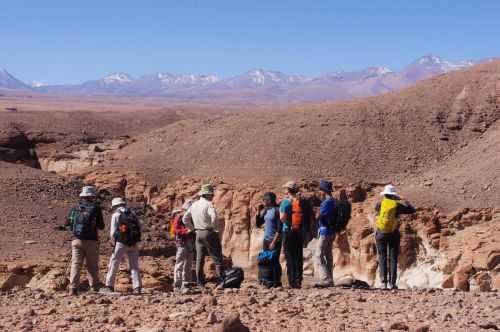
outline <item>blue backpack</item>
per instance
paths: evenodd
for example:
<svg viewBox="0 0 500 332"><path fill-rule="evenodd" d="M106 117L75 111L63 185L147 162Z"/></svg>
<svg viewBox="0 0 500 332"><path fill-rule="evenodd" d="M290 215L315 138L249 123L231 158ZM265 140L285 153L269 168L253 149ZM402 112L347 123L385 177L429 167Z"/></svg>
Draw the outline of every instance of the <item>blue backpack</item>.
<svg viewBox="0 0 500 332"><path fill-rule="evenodd" d="M273 263L277 257L277 251L275 250L264 250L260 252L257 258L259 266L260 265L269 265Z"/></svg>

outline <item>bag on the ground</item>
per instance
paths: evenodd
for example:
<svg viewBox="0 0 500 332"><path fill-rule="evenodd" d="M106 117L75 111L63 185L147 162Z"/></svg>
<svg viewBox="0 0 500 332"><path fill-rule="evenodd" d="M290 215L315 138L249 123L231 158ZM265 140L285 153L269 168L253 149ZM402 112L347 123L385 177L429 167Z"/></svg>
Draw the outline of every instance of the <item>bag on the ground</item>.
<svg viewBox="0 0 500 332"><path fill-rule="evenodd" d="M114 235L116 241L124 244L129 246L133 246L141 240L141 234L139 222L137 218L133 212L129 209L124 209L124 211L120 211L120 213L117 228Z"/></svg>
<svg viewBox="0 0 500 332"><path fill-rule="evenodd" d="M276 286L278 282L278 278L276 268L274 265L270 264L259 264L258 269L258 280L260 284L264 286L269 288L274 287Z"/></svg>
<svg viewBox="0 0 500 332"><path fill-rule="evenodd" d="M75 207L71 212L69 216L73 234L76 238L84 240L90 239L95 236L96 228L95 215L96 217L96 206L89 204L84 204L82 203Z"/></svg>
<svg viewBox="0 0 500 332"><path fill-rule="evenodd" d="M337 232L345 230L351 217L351 204L347 201L340 200L336 200L335 203L334 211L335 219L333 227L334 231Z"/></svg>
<svg viewBox="0 0 500 332"><path fill-rule="evenodd" d="M219 285L223 288L240 288L242 281L243 283L244 277L244 272L241 268L237 267L233 267L225 272Z"/></svg>
<svg viewBox="0 0 500 332"><path fill-rule="evenodd" d="M273 264L275 260L277 255L277 251L275 250L262 250L258 255L257 260L259 265L271 265Z"/></svg>

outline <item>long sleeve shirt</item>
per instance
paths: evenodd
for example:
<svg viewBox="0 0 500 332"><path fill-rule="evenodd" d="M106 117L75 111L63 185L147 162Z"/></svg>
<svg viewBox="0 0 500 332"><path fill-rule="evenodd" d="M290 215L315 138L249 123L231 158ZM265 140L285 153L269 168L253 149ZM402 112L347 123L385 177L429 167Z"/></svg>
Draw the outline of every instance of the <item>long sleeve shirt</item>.
<svg viewBox="0 0 500 332"><path fill-rule="evenodd" d="M195 230L205 230L218 231L218 226L217 221L218 221L216 209L213 205L213 203L202 197L198 201L194 202L188 211L184 214L183 221L189 228L191 220Z"/></svg>
<svg viewBox="0 0 500 332"><path fill-rule="evenodd" d="M336 201L331 197L329 197L323 201L320 206L318 220L319 236L328 236L333 235L334 231L333 227L335 222L334 217L334 210Z"/></svg>
<svg viewBox="0 0 500 332"><path fill-rule="evenodd" d="M68 226L72 228L75 221L75 217L79 214L81 209L92 211L93 215L91 216L92 220L92 234L88 237L83 240L93 240L98 241L98 229L102 231L105 227L101 206L96 203L82 201L71 209L67 217L65 225L67 228Z"/></svg>
<svg viewBox="0 0 500 332"><path fill-rule="evenodd" d="M396 216L398 219L400 215L405 214L412 214L416 212L416 210L410 203L406 202L398 201L397 207L396 210ZM377 215L379 214L381 206L381 202L377 202L375 206L375 211Z"/></svg>
<svg viewBox="0 0 500 332"><path fill-rule="evenodd" d="M177 214L172 221L174 226L174 232L177 246L178 245L183 245L190 241L194 240L194 232L189 232L193 230L192 226L190 227L186 226L183 221L183 217L181 214Z"/></svg>
<svg viewBox="0 0 500 332"><path fill-rule="evenodd" d="M112 214L110 226L110 231L109 235L111 240L114 240L114 235L118 227L119 218L121 213L126 213L124 212L128 209L124 207L118 207L120 208L116 209L114 213ZM141 221L139 221L139 228L142 233L143 230L143 225Z"/></svg>

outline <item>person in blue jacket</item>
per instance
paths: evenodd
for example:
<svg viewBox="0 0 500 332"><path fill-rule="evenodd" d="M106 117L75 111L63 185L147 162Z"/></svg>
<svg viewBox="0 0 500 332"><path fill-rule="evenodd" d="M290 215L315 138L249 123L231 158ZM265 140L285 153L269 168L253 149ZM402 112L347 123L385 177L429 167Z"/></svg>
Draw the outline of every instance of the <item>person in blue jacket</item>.
<svg viewBox="0 0 500 332"><path fill-rule="evenodd" d="M335 222L335 207L336 201L332 195L333 190L333 186L331 182L324 180L320 180L319 185L321 203L318 218L318 228L319 238L315 254L315 269L317 272L318 282L313 286L318 287L330 287L334 285L333 278L333 254L332 249L335 236L334 228Z"/></svg>

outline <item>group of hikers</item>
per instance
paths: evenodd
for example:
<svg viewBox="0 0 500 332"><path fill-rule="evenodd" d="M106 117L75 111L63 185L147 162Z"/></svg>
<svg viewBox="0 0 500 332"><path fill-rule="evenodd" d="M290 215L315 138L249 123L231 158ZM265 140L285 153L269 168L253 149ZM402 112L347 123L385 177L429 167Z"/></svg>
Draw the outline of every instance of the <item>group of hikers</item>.
<svg viewBox="0 0 500 332"><path fill-rule="evenodd" d="M334 189L331 181L319 180L319 197L321 203L315 215L311 202L302 196L298 183L289 180L283 187L287 195L278 205L276 193L266 192L262 198L262 203L257 207L255 227L264 229L262 249L258 256L259 272L259 282L266 287L282 287L281 251L284 250L288 283L290 288L301 288L303 280L303 249L311 230L317 231L317 244L314 259L317 280L314 286L322 288L334 286L333 243L337 235L345 229L351 215L351 205L344 190L337 199L333 195ZM139 250L137 244L141 239L142 223L121 197L112 198L112 213L109 236L114 248L109 263L104 287L100 287L98 263L99 254L98 231L105 228L102 211L97 199L97 192L93 186L84 186L80 195L80 201L71 209L65 227L70 226L72 233L72 252L69 291L72 296L78 294L80 274L84 259L89 275L89 285L92 290L104 293L114 292L115 278L124 255L128 257L134 295L141 294L142 286L139 265ZM243 271L237 267L225 272L219 231L217 212L213 204L214 188L210 183L201 187L196 200L187 199L181 207L172 211L171 229L176 241L176 259L174 271L174 291L187 292L194 286L204 286L206 282L204 271L205 259L208 253L214 263L218 287L239 287L243 279ZM388 184L381 193L381 199L375 206L375 238L379 264L380 281L384 289L397 289L397 266L400 242L399 225L399 215L415 213L415 208L405 201L401 200L394 186ZM192 263L196 260L194 278L192 274Z"/></svg>

